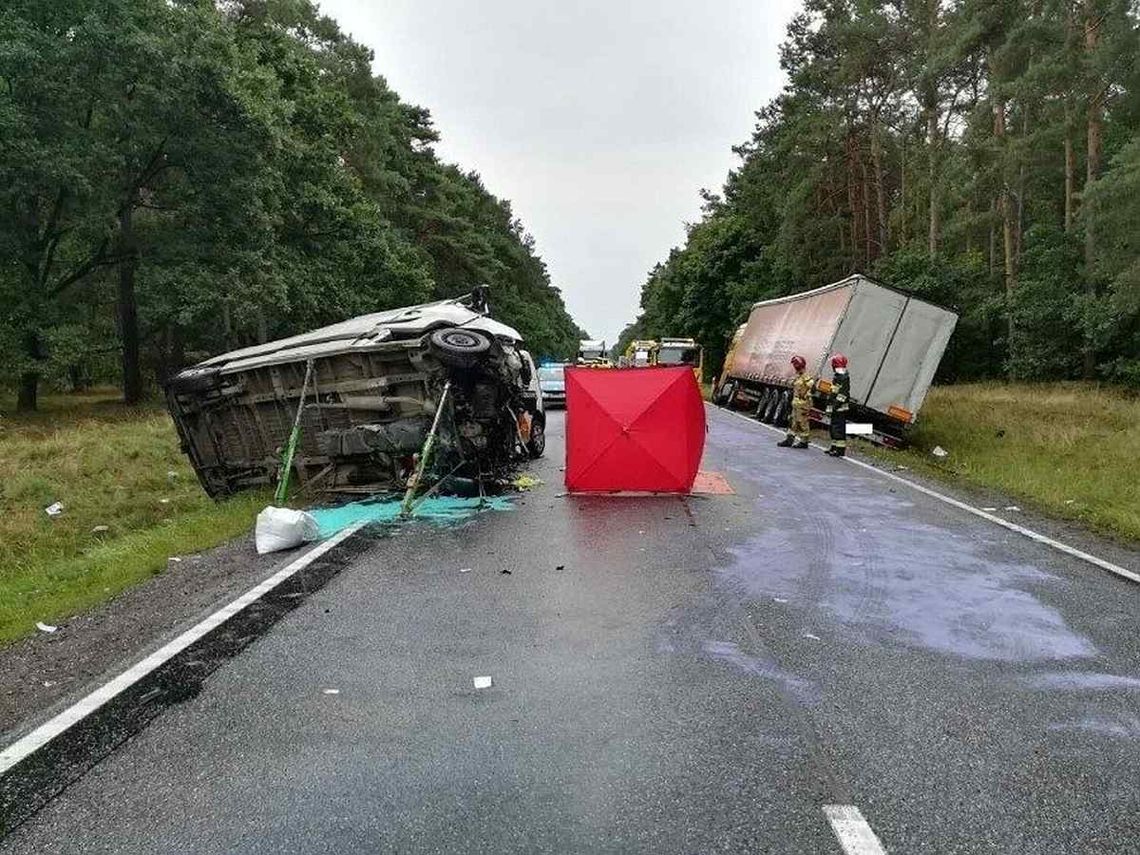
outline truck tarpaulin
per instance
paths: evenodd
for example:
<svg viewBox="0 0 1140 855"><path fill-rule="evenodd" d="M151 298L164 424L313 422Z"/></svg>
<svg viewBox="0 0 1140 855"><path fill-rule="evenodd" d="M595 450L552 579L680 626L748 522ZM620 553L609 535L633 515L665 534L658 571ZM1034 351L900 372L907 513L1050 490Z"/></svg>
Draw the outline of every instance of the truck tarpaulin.
<svg viewBox="0 0 1140 855"><path fill-rule="evenodd" d="M567 451L565 482L569 492L689 492L696 476L703 451L706 429L704 406L693 372L686 366L604 371L576 368L566 368L567 419L566 423Z"/></svg>

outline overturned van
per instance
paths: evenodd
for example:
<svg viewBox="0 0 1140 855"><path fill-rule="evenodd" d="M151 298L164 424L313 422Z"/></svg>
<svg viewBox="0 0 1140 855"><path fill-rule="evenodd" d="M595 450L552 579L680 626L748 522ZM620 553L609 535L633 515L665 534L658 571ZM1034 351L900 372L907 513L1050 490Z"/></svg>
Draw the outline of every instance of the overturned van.
<svg viewBox="0 0 1140 855"><path fill-rule="evenodd" d="M226 353L181 371L168 382L165 395L183 447L208 495L217 497L273 483L300 404L301 433L293 464L297 483L321 492L370 493L404 488L448 384L432 466L434 476L490 477L526 456L540 457L545 447L545 418L536 369L517 331L487 316L485 297L478 289L469 297L369 314L299 335Z"/></svg>

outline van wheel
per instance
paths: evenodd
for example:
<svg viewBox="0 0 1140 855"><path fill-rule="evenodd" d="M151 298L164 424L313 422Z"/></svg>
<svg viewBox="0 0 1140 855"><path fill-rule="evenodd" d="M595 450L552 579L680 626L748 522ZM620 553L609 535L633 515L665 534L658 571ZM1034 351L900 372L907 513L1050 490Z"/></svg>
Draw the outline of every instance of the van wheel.
<svg viewBox="0 0 1140 855"><path fill-rule="evenodd" d="M530 439L527 445L527 450L531 458L536 459L542 457L545 450L545 440L544 419L536 417L533 421L531 426Z"/></svg>
<svg viewBox="0 0 1140 855"><path fill-rule="evenodd" d="M444 328L431 333L429 340L430 348L438 360L446 366L463 369L474 367L491 348L491 340L483 333L473 330L454 328Z"/></svg>

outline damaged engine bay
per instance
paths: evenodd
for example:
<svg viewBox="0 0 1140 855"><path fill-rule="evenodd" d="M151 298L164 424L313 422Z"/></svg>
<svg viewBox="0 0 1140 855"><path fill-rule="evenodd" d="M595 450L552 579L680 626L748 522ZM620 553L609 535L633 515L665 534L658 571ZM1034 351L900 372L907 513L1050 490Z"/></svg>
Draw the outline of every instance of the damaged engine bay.
<svg viewBox="0 0 1140 855"><path fill-rule="evenodd" d="M514 465L545 450L545 419L535 366L517 331L487 316L485 289L477 289L468 297L365 315L304 334L219 355L176 374L166 386L167 402L182 444L206 492L213 498L273 484L300 405L300 434L292 464L293 479L308 492L367 494L404 489L416 468L417 459L443 401L428 473L432 479L465 478L480 483L502 477Z"/></svg>

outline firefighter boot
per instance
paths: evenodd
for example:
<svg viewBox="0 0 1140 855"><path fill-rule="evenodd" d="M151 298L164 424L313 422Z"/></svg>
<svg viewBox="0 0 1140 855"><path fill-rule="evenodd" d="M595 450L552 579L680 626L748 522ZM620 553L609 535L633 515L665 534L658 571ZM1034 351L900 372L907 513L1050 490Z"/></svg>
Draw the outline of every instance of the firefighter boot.
<svg viewBox="0 0 1140 855"><path fill-rule="evenodd" d="M800 440L796 441L792 447L796 449L806 449L810 447L808 440Z"/></svg>
<svg viewBox="0 0 1140 855"><path fill-rule="evenodd" d="M778 447L792 447L794 439L792 435L788 434L781 442L776 443Z"/></svg>
<svg viewBox="0 0 1140 855"><path fill-rule="evenodd" d="M842 447L832 446L825 453L830 456L840 458L845 457L845 448Z"/></svg>

